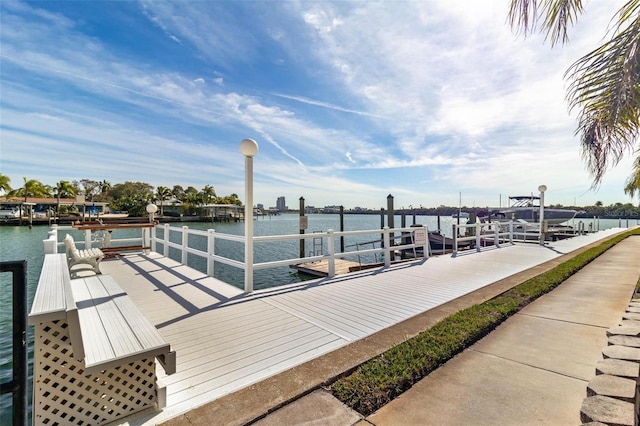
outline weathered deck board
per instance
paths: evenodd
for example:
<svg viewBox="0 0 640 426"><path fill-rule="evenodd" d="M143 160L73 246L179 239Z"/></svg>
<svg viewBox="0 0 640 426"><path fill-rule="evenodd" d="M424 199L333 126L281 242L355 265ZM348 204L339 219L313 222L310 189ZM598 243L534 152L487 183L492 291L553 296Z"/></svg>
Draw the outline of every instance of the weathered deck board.
<svg viewBox="0 0 640 426"><path fill-rule="evenodd" d="M259 290L250 295L243 295L240 290L155 253L148 256L132 255L103 262L103 271L113 276L149 321L153 323L177 354L177 372L161 378L167 385L167 406L163 412L135 424L154 424L338 348L501 279L613 234L619 229L604 232L551 243L552 248L531 244L506 245L501 248L487 248L480 253L466 252L455 257L447 256L434 257L427 260L395 265L387 269L377 269L282 286L276 289Z"/></svg>

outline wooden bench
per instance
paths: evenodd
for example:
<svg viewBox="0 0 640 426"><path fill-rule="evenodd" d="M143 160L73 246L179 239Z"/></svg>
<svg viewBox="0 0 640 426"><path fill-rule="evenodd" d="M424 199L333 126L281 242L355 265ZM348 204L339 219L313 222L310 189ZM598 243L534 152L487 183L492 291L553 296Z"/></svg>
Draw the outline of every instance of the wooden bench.
<svg viewBox="0 0 640 426"><path fill-rule="evenodd" d="M99 266L100 262L105 256L101 250L97 248L93 248L81 250L78 250L76 246L73 238L71 235L67 234L64 239L65 246L69 271L72 276L76 277L78 272L82 270L87 270L87 268L71 270L75 266L84 264L89 265L96 274L101 274Z"/></svg>
<svg viewBox="0 0 640 426"><path fill-rule="evenodd" d="M86 372L90 373L126 364L132 361L154 356L160 361L167 374L173 374L176 369L176 358L175 353L153 325L143 316L127 295L110 275L100 275L70 280L70 284L75 306L67 310L67 315L74 354L77 359L84 359Z"/></svg>
<svg viewBox="0 0 640 426"><path fill-rule="evenodd" d="M110 275L99 275L71 280L66 263L65 254L46 254L37 288L29 317L29 324L34 325L51 321L62 320L68 322L70 339L75 359L83 363L87 374L91 374L105 369L127 364L133 361L154 357L160 361L167 374L173 374L176 369L176 354L156 329L142 314Z"/></svg>
<svg viewBox="0 0 640 426"><path fill-rule="evenodd" d="M176 355L154 326L148 322L126 294L109 275L98 275L71 280L65 252L60 254L46 254L29 317L29 324L34 326L33 403L34 424L89 424L122 423L123 418L153 407L161 409L167 406L167 389L158 375L156 360L163 364L166 374L173 374L176 369Z"/></svg>

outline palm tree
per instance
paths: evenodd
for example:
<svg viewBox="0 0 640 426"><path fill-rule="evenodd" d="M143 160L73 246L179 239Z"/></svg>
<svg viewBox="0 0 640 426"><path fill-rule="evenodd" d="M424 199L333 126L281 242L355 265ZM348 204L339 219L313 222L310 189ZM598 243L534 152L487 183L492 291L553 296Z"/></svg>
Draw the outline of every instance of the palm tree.
<svg viewBox="0 0 640 426"><path fill-rule="evenodd" d="M210 185L206 185L202 190L201 192L203 196L203 199L205 203L210 203L216 200L216 193L214 187Z"/></svg>
<svg viewBox="0 0 640 426"><path fill-rule="evenodd" d="M638 155L635 160L633 166L633 171L627 180L624 188L624 192L632 198L636 195L636 193L640 196L640 155Z"/></svg>
<svg viewBox="0 0 640 426"><path fill-rule="evenodd" d="M184 196L185 192L182 186L180 185L174 185L172 192L173 196L178 200L182 201L182 200Z"/></svg>
<svg viewBox="0 0 640 426"><path fill-rule="evenodd" d="M172 195L172 191L167 187L162 186L158 186L156 190L156 197L160 202L160 215L163 216L163 201L169 199Z"/></svg>
<svg viewBox="0 0 640 426"><path fill-rule="evenodd" d="M15 189L9 192L7 196L12 196L23 197L26 204L28 197L47 197L51 195L50 190L44 184L37 180L33 179L27 180L27 178L23 176L23 185L21 188ZM20 217L22 217L22 203L20 206Z"/></svg>
<svg viewBox="0 0 640 426"><path fill-rule="evenodd" d="M55 188L55 192L57 201L56 206L56 213L59 218L60 212L60 200L62 197L67 198L71 197L75 197L76 193L76 188L68 181L62 180L57 182Z"/></svg>
<svg viewBox="0 0 640 426"><path fill-rule="evenodd" d="M607 169L620 161L628 150L634 150L640 129L640 92L638 88L640 81L640 0L628 0L617 12L612 19L611 35L609 40L596 49L576 61L564 75L570 81L567 97L570 110L576 108L580 110L576 134L580 136L584 159L593 178L592 188L599 185ZM546 39L550 38L552 45L568 42L567 27L575 23L579 15L583 13L582 0L511 0L509 19L511 26L522 31L525 35L537 28L546 33ZM640 150L636 150L635 155L640 157Z"/></svg>
<svg viewBox="0 0 640 426"><path fill-rule="evenodd" d="M27 180L27 178L23 176L23 187L13 190L8 194L11 196L15 196L24 197L24 201L26 202L28 197L46 197L52 195L48 189L44 184L37 180L33 179Z"/></svg>
<svg viewBox="0 0 640 426"><path fill-rule="evenodd" d="M10 184L11 179L7 176L3 174L0 173L0 191L6 193L8 193L12 191Z"/></svg>

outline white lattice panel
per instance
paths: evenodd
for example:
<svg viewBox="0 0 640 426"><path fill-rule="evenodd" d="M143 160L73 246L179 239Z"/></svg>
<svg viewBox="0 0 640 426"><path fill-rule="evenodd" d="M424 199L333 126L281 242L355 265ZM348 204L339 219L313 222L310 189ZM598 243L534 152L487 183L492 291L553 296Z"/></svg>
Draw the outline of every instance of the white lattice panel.
<svg viewBox="0 0 640 426"><path fill-rule="evenodd" d="M98 425L111 422L156 404L157 398L157 380L155 370L155 361L153 357L91 375L85 375L82 363L74 359L70 342L67 323L61 320L35 325L34 382L33 420L35 425Z"/></svg>

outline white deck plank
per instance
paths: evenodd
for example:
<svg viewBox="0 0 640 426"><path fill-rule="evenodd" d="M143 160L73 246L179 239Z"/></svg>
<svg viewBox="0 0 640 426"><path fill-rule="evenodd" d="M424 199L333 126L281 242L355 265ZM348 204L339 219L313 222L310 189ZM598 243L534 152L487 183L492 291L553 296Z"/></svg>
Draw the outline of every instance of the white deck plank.
<svg viewBox="0 0 640 426"><path fill-rule="evenodd" d="M552 248L531 244L505 245L501 248L488 248L479 253L469 252L453 257L445 255L431 258L422 263L395 265L390 268L362 272L257 291L251 295L242 295L240 290L154 253L148 256L132 255L122 259L102 262L103 273L112 275L141 311L158 329L177 354L177 373L161 378L167 385L167 407L144 424L154 424L162 421L340 347L499 280L620 231L611 231L551 243Z"/></svg>

